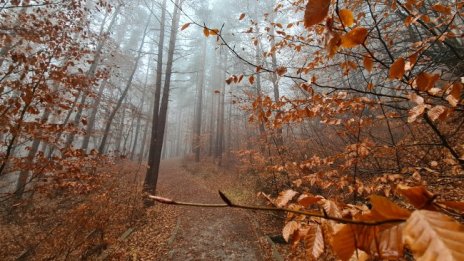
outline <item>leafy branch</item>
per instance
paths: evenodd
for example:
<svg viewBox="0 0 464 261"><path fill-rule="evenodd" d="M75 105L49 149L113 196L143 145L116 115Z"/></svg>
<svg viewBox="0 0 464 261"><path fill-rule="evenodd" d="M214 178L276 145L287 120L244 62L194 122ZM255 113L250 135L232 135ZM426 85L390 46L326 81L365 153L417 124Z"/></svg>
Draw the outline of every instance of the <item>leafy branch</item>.
<svg viewBox="0 0 464 261"><path fill-rule="evenodd" d="M226 204L210 204L190 202L175 201L175 200L163 197L150 195L148 197L160 203L181 206L199 207L208 208L217 208L228 207L233 208L253 210L262 211L267 211L284 212L297 214L329 220L338 222L344 224L349 224L371 226L378 226L388 224L404 223L406 219L401 218L378 220L371 221L357 220L336 217L328 215L325 211L321 214L322 213L308 211L298 210L288 208L280 207L273 207L255 206L245 205L234 203L222 192L218 191L221 198Z"/></svg>

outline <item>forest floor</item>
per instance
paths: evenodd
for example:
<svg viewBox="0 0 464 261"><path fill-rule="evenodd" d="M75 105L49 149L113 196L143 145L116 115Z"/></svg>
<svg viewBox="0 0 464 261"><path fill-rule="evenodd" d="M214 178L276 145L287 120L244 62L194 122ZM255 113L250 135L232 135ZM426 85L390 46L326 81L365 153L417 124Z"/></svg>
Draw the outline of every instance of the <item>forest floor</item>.
<svg viewBox="0 0 464 261"><path fill-rule="evenodd" d="M120 242L113 253L128 260L284 260L279 252L286 252L286 246L273 244L268 235L279 234L282 222L277 218L266 213L256 213L238 209L220 208L201 208L167 205L156 203L154 207L148 209L146 215L126 241ZM249 200L256 197L251 184L244 183L237 175L214 168L179 160L163 161L160 173L157 190L158 195L180 201L207 203L223 203L218 194L219 189L226 193L233 201L250 204Z"/></svg>

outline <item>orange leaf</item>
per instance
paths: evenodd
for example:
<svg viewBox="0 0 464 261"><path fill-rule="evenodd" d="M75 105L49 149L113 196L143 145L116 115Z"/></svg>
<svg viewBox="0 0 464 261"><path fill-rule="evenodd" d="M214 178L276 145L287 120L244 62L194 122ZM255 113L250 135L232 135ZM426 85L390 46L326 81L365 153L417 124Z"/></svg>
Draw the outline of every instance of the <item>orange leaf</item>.
<svg viewBox="0 0 464 261"><path fill-rule="evenodd" d="M323 199L323 197L319 196L311 197L313 196L303 196L298 199L298 204L299 204L306 208L313 204L314 204Z"/></svg>
<svg viewBox="0 0 464 261"><path fill-rule="evenodd" d="M280 67L276 68L276 73L280 76L284 75L287 71L287 68L283 67Z"/></svg>
<svg viewBox="0 0 464 261"><path fill-rule="evenodd" d="M210 33L210 30L209 29L205 27L203 30L204 35L207 37L209 37Z"/></svg>
<svg viewBox="0 0 464 261"><path fill-rule="evenodd" d="M398 58L391 66L389 72L389 78L392 79L402 79L403 76L405 72L405 62L404 58Z"/></svg>
<svg viewBox="0 0 464 261"><path fill-rule="evenodd" d="M374 84L372 83L368 83L367 89L370 91L372 91L374 88Z"/></svg>
<svg viewBox="0 0 464 261"><path fill-rule="evenodd" d="M372 242L374 242L377 234L379 233L380 228L377 226L370 226L360 225L344 224L342 228L335 233L332 239L331 245L337 256L342 260L349 260L352 256L356 248L367 252L370 250Z"/></svg>
<svg viewBox="0 0 464 261"><path fill-rule="evenodd" d="M435 197L433 193L430 192L423 186L410 187L405 185L399 184L396 189L396 191L409 201L413 206L419 209L424 209L435 210L435 208L432 204L433 201Z"/></svg>
<svg viewBox="0 0 464 261"><path fill-rule="evenodd" d="M446 98L447 101L454 107L456 107L458 104L461 98L461 92L464 86L460 83L456 83L452 85L451 90Z"/></svg>
<svg viewBox="0 0 464 261"><path fill-rule="evenodd" d="M411 214L408 210L397 205L385 197L374 195L373 195L369 197L373 207L372 209L372 213L375 218L390 219L395 219L402 218L407 219L410 215Z"/></svg>
<svg viewBox="0 0 464 261"><path fill-rule="evenodd" d="M239 20L243 20L245 17L245 13L242 13L239 18Z"/></svg>
<svg viewBox="0 0 464 261"><path fill-rule="evenodd" d="M464 202L452 201L443 201L438 203L445 205L447 207L457 210L462 213L464 213Z"/></svg>
<svg viewBox="0 0 464 261"><path fill-rule="evenodd" d="M363 59L363 64L367 71L371 72L373 68L373 62L372 58L368 55L365 55Z"/></svg>
<svg viewBox="0 0 464 261"><path fill-rule="evenodd" d="M285 225L282 231L283 238L284 238L286 242L290 242L289 241L294 233L298 230L298 223L295 221L291 221Z"/></svg>
<svg viewBox="0 0 464 261"><path fill-rule="evenodd" d="M382 231L377 235L375 240L371 242L371 246L368 252L382 258L382 260L399 260L403 257L404 253L404 247L402 237L403 230L405 225L404 223L397 225Z"/></svg>
<svg viewBox="0 0 464 261"><path fill-rule="evenodd" d="M448 15L452 14L451 13L451 8L449 6L445 6L441 4L436 4L432 6L432 10Z"/></svg>
<svg viewBox="0 0 464 261"><path fill-rule="evenodd" d="M335 33L328 43L326 47L327 49L329 59L330 58L334 56L337 52L341 44L341 39L339 35Z"/></svg>
<svg viewBox="0 0 464 261"><path fill-rule="evenodd" d="M354 23L354 19L352 11L347 9L343 9L339 11L339 15L342 22L344 26L346 26L351 27Z"/></svg>
<svg viewBox="0 0 464 261"><path fill-rule="evenodd" d="M437 80L438 82L439 76L439 74L435 74L431 75L431 74L424 72L420 72L416 79L416 82L418 90L423 91L427 91L431 89L435 84Z"/></svg>
<svg viewBox="0 0 464 261"><path fill-rule="evenodd" d="M365 28L361 27L357 27L341 37L341 46L347 48L352 48L356 46L364 43L368 34L368 30Z"/></svg>
<svg viewBox="0 0 464 261"><path fill-rule="evenodd" d="M304 17L304 26L307 28L322 22L327 15L329 10L330 4L330 0L309 0L306 6Z"/></svg>
<svg viewBox="0 0 464 261"><path fill-rule="evenodd" d="M307 234L306 235L305 240L306 246L307 256L311 257L315 260L318 260L320 256L324 253L325 247L325 245L323 233L320 225L316 224L316 225L310 227Z"/></svg>
<svg viewBox="0 0 464 261"><path fill-rule="evenodd" d="M446 108L445 107L441 105L438 105L427 111L427 115L429 116L432 121L434 121L438 119L446 112Z"/></svg>
<svg viewBox="0 0 464 261"><path fill-rule="evenodd" d="M254 83L255 79L253 75L251 75L248 79L249 82L252 86Z"/></svg>
<svg viewBox="0 0 464 261"><path fill-rule="evenodd" d="M406 223L403 233L404 242L409 246L416 260L464 260L464 226L448 216L439 212L423 210L415 210Z"/></svg>
<svg viewBox="0 0 464 261"><path fill-rule="evenodd" d="M182 31L189 27L191 23L187 23L185 24L181 27L181 31Z"/></svg>
<svg viewBox="0 0 464 261"><path fill-rule="evenodd" d="M297 193L296 191L290 190L286 190L279 193L279 197L275 200L277 208L278 207L284 207Z"/></svg>

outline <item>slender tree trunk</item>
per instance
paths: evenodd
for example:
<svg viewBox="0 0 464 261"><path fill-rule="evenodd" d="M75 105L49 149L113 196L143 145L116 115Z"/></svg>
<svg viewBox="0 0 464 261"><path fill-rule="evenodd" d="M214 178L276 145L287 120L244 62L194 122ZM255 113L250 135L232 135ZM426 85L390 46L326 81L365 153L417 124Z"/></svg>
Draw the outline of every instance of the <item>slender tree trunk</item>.
<svg viewBox="0 0 464 261"><path fill-rule="evenodd" d="M104 133L99 149L99 153L103 154L105 149L106 143L111 127L112 122L117 112L121 106L123 102L126 97L129 90L132 84L133 79L138 67L139 62L142 55L142 51L147 34L151 19L151 15L145 27L140 46L139 47L137 56L134 67L131 73L125 88L118 101L115 108L114 109L111 113L109 118L107 121Z"/></svg>
<svg viewBox="0 0 464 261"><path fill-rule="evenodd" d="M275 72L277 69L277 61L276 52L272 52L271 56L272 66L274 73L271 73L271 80L273 85L274 101L278 102L280 98L279 87L279 80L277 75ZM276 131L275 142L278 147L279 150L282 145L283 145L282 128L277 128ZM271 48L275 46L276 45L275 40L275 31L274 26L270 26L270 40ZM272 15L272 18L271 22L274 22L274 15Z"/></svg>
<svg viewBox="0 0 464 261"><path fill-rule="evenodd" d="M84 137L83 143L82 145L82 149L87 152L90 141L90 137L91 137L95 127L96 117L103 93L104 89L105 89L108 82L108 81L109 80L105 79L100 86L98 94L95 100L94 108L93 109L90 117L88 121L88 124L86 130L86 134Z"/></svg>
<svg viewBox="0 0 464 261"><path fill-rule="evenodd" d="M19 175L16 186L15 195L19 200L22 196L25 190L29 176L29 170L22 170ZM33 164L34 160L35 157L39 149L39 148L41 141L40 139L35 139L33 142L31 147L26 158L27 163L29 164ZM40 120L40 122L47 122L50 115L50 110L46 110L42 116Z"/></svg>
<svg viewBox="0 0 464 261"><path fill-rule="evenodd" d="M197 97L195 115L194 133L193 137L194 141L193 143L195 156L195 161L198 162L200 161L201 145L201 134L202 112L203 99L204 85L205 66L206 54L206 50L207 42L205 37L202 42L202 51L199 57L201 61L201 64L199 70L197 84Z"/></svg>
<svg viewBox="0 0 464 261"><path fill-rule="evenodd" d="M147 170L144 187L146 192L149 193L154 194L156 190L156 187L161 158L161 154L164 138L167 117L172 71L173 61L180 16L179 8L184 0L176 0L175 3L170 34L170 38L168 52L163 93L160 105L158 121L154 122L150 146L149 159L149 169ZM163 32L164 25L160 28ZM161 59L158 56L158 61ZM154 118L157 113L154 113Z"/></svg>
<svg viewBox="0 0 464 261"><path fill-rule="evenodd" d="M94 78L95 74L100 63L101 58L102 50L105 44L106 44L107 36L103 36L103 25L100 32L100 37L103 37L97 46L95 53L94 60L89 69L86 73L87 78ZM75 127L79 126L87 98L89 93L87 91L81 92L81 98L80 105L77 112L73 122ZM119 4L116 8L115 12L106 33L108 33L111 31L116 21L118 16L121 9L122 4ZM66 140L65 147L71 146L74 140L75 134L71 133Z"/></svg>
<svg viewBox="0 0 464 261"><path fill-rule="evenodd" d="M263 113L262 110L262 98L263 94L262 93L261 74L257 72L256 79L256 92L257 98L259 102L258 108L258 113ZM265 150L265 148L264 144L266 143L266 130L264 124L261 120L262 119L258 119L258 121L259 127L258 125L259 133L259 139L260 149L263 154ZM258 43L256 46L255 53L255 58L256 64L260 65L262 62L260 58L260 50L261 42L258 37L257 39ZM258 33L258 28L256 23L255 28Z"/></svg>
<svg viewBox="0 0 464 261"><path fill-rule="evenodd" d="M224 121L225 103L224 105L225 97L225 81L221 81L221 85L220 94L218 102L218 107L217 128L216 153L216 157L218 160L218 165L221 166L222 164L222 160L224 149ZM228 57L226 51L224 51L221 68L222 70L222 79L225 79L226 75L227 61Z"/></svg>
<svg viewBox="0 0 464 261"><path fill-rule="evenodd" d="M152 114L152 121L150 141L150 145L148 151L148 161L149 169L147 170L144 182L144 191L148 193L154 193L156 186L157 178L156 174L158 173L153 170L155 164L154 163L155 145L157 142L157 129L158 123L160 103L161 92L162 84L162 79L164 51L165 26L166 18L166 0L163 0L161 8L160 33L158 43L157 61L156 78L155 89L154 104Z"/></svg>

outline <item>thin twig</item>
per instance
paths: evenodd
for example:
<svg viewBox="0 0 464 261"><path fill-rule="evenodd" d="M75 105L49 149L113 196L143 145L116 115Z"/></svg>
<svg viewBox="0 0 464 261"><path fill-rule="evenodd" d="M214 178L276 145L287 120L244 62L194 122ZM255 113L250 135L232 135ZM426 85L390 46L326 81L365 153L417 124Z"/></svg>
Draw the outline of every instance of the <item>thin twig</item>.
<svg viewBox="0 0 464 261"><path fill-rule="evenodd" d="M237 204L233 203L223 192L219 191L220 198L226 203L224 204L208 204L202 203L186 202L176 201L171 199L158 196L149 195L149 198L153 199L161 203L166 204L182 206L200 207L207 208L224 208L226 207L252 210L265 211L288 212L307 216L312 217L316 217L334 221L344 224L349 224L371 226L378 226L386 224L399 223L405 222L407 219L390 219L370 221L365 221L348 219L330 216L325 214L321 214L317 212L304 211L285 208L272 207L254 206L245 205Z"/></svg>

